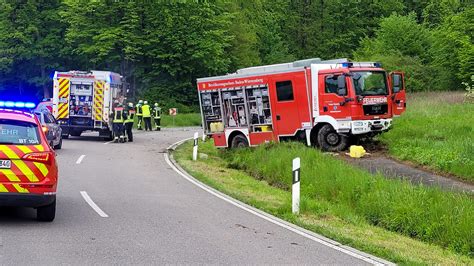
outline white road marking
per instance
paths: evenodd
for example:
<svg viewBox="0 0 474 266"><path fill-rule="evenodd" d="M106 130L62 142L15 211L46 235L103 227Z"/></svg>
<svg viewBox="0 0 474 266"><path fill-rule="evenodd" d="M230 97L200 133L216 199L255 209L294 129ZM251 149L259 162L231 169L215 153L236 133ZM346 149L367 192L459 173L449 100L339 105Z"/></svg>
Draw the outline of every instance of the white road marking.
<svg viewBox="0 0 474 266"><path fill-rule="evenodd" d="M86 155L81 155L76 162L76 164L80 164Z"/></svg>
<svg viewBox="0 0 474 266"><path fill-rule="evenodd" d="M114 140L110 141L109 141L102 144L106 145L110 143L114 142Z"/></svg>
<svg viewBox="0 0 474 266"><path fill-rule="evenodd" d="M306 238L321 244L339 251L353 257L374 265L395 265L395 264L349 247L346 247L336 241L329 239L300 227L287 222L262 211L249 206L248 205L230 197L206 185L178 169L170 160L168 153L164 153L165 160L170 167L181 176L190 182L207 192L239 208L265 220L288 230ZM193 138L189 138L177 142L168 147L168 151L173 147Z"/></svg>
<svg viewBox="0 0 474 266"><path fill-rule="evenodd" d="M81 194L85 201L89 204L92 209L102 217L105 218L110 217L96 204L95 203L89 196L86 191L80 191Z"/></svg>

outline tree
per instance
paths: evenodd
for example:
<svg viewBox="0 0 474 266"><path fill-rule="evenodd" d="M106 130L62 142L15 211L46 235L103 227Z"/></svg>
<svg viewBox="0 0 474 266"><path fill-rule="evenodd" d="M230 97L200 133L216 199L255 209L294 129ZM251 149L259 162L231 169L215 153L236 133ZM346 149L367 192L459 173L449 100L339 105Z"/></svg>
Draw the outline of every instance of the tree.
<svg viewBox="0 0 474 266"><path fill-rule="evenodd" d="M354 55L359 60L381 61L388 70L404 70L407 74L407 88L412 91L426 90L431 89L432 72L431 67L427 65L430 60L428 51L430 47L430 36L428 31L421 25L417 23L415 14L412 13L407 16L403 16L394 14L389 17L382 20L380 24L380 28L375 32L375 39L363 38L361 45Z"/></svg>
<svg viewBox="0 0 474 266"><path fill-rule="evenodd" d="M474 22L474 6L462 12L445 19L441 26L434 31L432 40L433 44L430 50L433 60L433 66L437 69L438 82L437 87L441 89L462 89L461 82L469 82L474 68L474 46L473 42Z"/></svg>
<svg viewBox="0 0 474 266"><path fill-rule="evenodd" d="M50 97L52 89L49 78L50 73L60 64L61 60L60 52L62 49L62 42L61 37L64 30L64 25L60 23L57 15L57 11L60 5L60 0L40 0L12 1L2 0L0 3L0 72L2 77L0 81L3 85L20 94L30 95L39 92L45 97Z"/></svg>

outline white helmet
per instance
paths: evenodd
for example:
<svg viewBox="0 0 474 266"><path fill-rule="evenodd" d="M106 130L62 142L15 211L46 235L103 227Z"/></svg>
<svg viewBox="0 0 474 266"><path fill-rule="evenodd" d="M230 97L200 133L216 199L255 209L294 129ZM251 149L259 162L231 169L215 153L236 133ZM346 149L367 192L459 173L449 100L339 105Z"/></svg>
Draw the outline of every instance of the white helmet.
<svg viewBox="0 0 474 266"><path fill-rule="evenodd" d="M154 106L157 107L158 107L158 103L155 103Z"/></svg>
<svg viewBox="0 0 474 266"><path fill-rule="evenodd" d="M134 106L132 102L129 102L128 105L129 107L133 107Z"/></svg>
<svg viewBox="0 0 474 266"><path fill-rule="evenodd" d="M148 104L148 102L146 101L144 101L144 104Z"/></svg>
<svg viewBox="0 0 474 266"><path fill-rule="evenodd" d="M143 100L139 100L138 104L139 102L139 104L143 104Z"/></svg>

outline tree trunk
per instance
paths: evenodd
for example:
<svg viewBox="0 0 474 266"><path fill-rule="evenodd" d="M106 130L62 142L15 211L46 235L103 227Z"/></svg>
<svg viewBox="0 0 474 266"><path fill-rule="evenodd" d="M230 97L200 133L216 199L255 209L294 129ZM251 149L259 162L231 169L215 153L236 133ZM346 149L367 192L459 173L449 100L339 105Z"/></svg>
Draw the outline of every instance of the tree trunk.
<svg viewBox="0 0 474 266"><path fill-rule="evenodd" d="M43 66L41 66L41 76L43 92L43 98L51 98L50 90L49 89L47 80L49 81L49 79L47 79L46 75L45 67Z"/></svg>

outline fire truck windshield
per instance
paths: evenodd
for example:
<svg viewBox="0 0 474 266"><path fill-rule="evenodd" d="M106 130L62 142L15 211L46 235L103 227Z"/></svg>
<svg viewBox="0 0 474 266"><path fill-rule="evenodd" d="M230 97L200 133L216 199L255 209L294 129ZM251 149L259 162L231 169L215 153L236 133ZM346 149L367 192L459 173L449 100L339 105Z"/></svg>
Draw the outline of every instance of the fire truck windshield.
<svg viewBox="0 0 474 266"><path fill-rule="evenodd" d="M360 71L358 72L353 72L352 77L354 87L356 94L361 96L382 95L388 95L388 89L386 80L386 76L385 72L380 71L376 72L368 71Z"/></svg>

